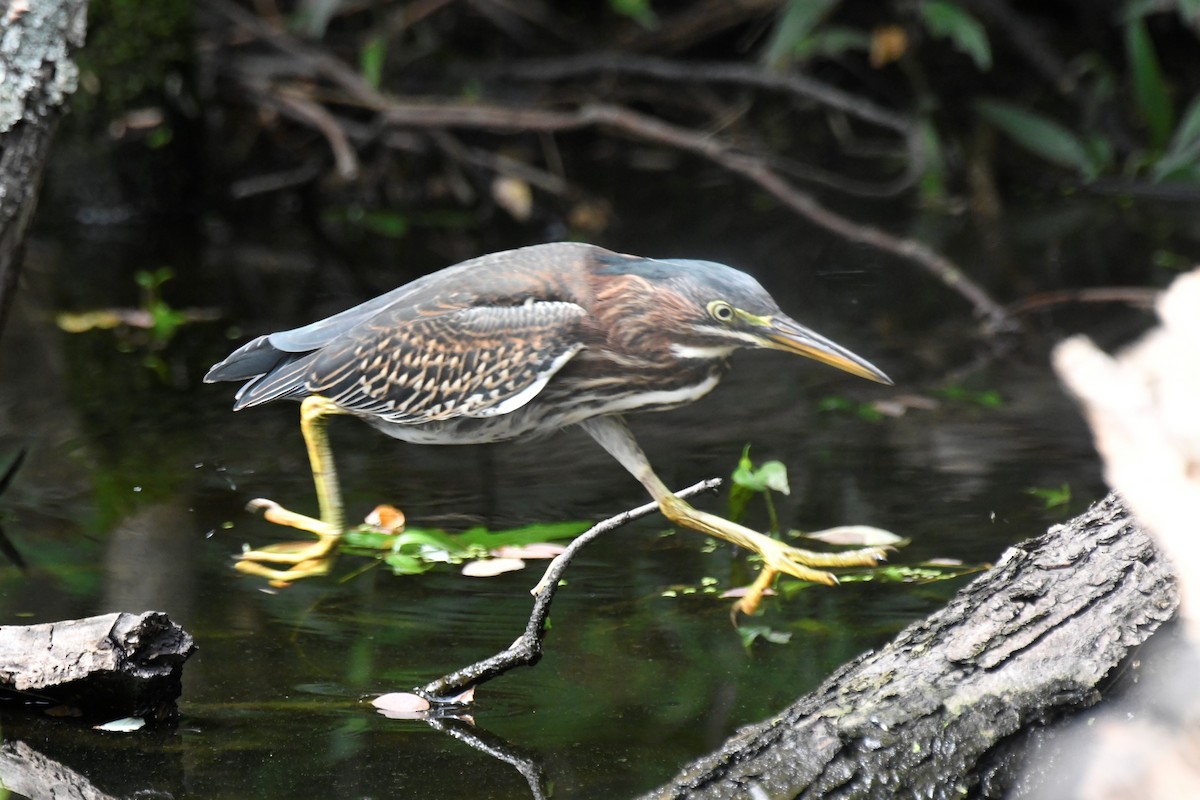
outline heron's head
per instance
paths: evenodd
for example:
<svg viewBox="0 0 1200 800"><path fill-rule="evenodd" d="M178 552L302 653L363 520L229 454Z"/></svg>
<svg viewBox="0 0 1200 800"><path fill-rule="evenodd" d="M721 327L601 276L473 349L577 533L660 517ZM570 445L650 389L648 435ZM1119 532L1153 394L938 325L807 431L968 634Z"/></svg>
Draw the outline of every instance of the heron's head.
<svg viewBox="0 0 1200 800"><path fill-rule="evenodd" d="M601 271L634 276L642 280L637 283L651 296L643 298L657 311L653 315L661 335L670 337L670 350L677 358L726 358L734 349L755 348L779 350L804 356L870 380L890 385L892 381L879 369L863 358L795 321L781 311L775 301L755 279L743 272L716 262L676 259L663 260L622 258L600 266Z"/></svg>

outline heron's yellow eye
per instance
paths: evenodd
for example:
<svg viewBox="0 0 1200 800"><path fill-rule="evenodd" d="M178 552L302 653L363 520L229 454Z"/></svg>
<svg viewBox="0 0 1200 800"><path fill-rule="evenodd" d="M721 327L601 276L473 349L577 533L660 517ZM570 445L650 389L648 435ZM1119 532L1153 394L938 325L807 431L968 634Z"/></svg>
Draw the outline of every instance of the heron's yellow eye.
<svg viewBox="0 0 1200 800"><path fill-rule="evenodd" d="M708 304L708 311L713 318L719 321L728 323L734 318L735 314L734 310L729 304L722 301L714 301Z"/></svg>

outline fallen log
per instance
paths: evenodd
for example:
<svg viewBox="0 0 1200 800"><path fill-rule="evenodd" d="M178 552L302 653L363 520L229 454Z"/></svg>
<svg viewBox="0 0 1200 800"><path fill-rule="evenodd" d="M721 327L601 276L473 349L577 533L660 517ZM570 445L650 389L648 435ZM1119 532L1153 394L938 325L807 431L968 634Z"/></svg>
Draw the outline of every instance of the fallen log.
<svg viewBox="0 0 1200 800"><path fill-rule="evenodd" d="M173 717L175 700L180 696L183 663L197 649L191 636L161 612L145 612L141 614L116 613L84 619L23 626L0 626L0 697L27 704L56 715L81 717L91 720L111 720L126 717L141 717L149 721Z"/></svg>
<svg viewBox="0 0 1200 800"><path fill-rule="evenodd" d="M944 609L906 628L888 646L846 664L820 686L775 717L743 729L713 753L696 761L646 798L757 798L904 797L947 798L1003 796L1018 769L1019 749L1011 746L1017 737L1097 703L1131 652L1174 613L1179 601L1171 570L1147 534L1133 522L1121 499L1114 493L1079 517L1031 541L1010 548L993 569L964 588Z"/></svg>

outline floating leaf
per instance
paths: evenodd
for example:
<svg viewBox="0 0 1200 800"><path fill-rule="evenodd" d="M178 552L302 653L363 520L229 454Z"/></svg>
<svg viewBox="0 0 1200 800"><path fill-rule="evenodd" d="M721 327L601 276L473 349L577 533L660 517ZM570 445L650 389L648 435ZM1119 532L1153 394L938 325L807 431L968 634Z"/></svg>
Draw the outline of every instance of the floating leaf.
<svg viewBox="0 0 1200 800"><path fill-rule="evenodd" d="M414 556L401 553L390 553L382 559L391 568L394 574L403 575L421 574L427 570L433 565Z"/></svg>
<svg viewBox="0 0 1200 800"><path fill-rule="evenodd" d="M129 717L115 720L99 725L94 726L95 730L110 732L118 732L123 733L134 732L141 729L145 726L145 719L138 717Z"/></svg>
<svg viewBox="0 0 1200 800"><path fill-rule="evenodd" d="M482 527L472 528L456 536L464 545L479 546L489 549L500 546L529 544L560 539L571 539L591 527L590 523L581 521L567 521L565 522L541 523L500 531L491 531Z"/></svg>
<svg viewBox="0 0 1200 800"><path fill-rule="evenodd" d="M504 573L523 569L526 565L522 559L516 558L492 558L472 561L465 563L462 568L462 574L469 577L492 577Z"/></svg>
<svg viewBox="0 0 1200 800"><path fill-rule="evenodd" d="M496 548L491 551L491 555L498 558L510 558L531 560L546 559L553 559L566 550L565 546L552 543L541 542L524 545L507 545Z"/></svg>
<svg viewBox="0 0 1200 800"><path fill-rule="evenodd" d="M774 630L768 626L744 626L737 628L745 648L749 649L756 640L762 640L774 644L785 644L789 642L792 634L790 632Z"/></svg>
<svg viewBox="0 0 1200 800"><path fill-rule="evenodd" d="M384 716L394 719L413 719L422 718L432 707L429 701L416 694L404 692L395 692L382 695L372 700L372 705Z"/></svg>
<svg viewBox="0 0 1200 800"><path fill-rule="evenodd" d="M822 542L826 544L838 546L869 547L898 547L908 543L906 539L886 530L875 527L863 525L847 525L827 529L817 532L801 534L805 538Z"/></svg>
<svg viewBox="0 0 1200 800"><path fill-rule="evenodd" d="M739 598L746 597L752 588L751 585L737 587L731 588L723 592L718 596L722 599ZM776 594L775 590L769 587L762 590L760 596L772 596Z"/></svg>

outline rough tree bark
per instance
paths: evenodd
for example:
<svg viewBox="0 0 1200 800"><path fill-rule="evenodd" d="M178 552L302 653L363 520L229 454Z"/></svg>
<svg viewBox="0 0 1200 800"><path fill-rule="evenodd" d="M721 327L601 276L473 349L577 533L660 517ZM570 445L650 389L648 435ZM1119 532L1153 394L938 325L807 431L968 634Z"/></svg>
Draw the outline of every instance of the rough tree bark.
<svg viewBox="0 0 1200 800"><path fill-rule="evenodd" d="M1112 494L1080 517L1038 538L1009 549L993 569L964 588L943 610L908 627L885 647L845 665L815 690L775 717L740 731L717 751L695 762L647 798L795 798L904 797L948 798L1002 796L1011 778L1011 737L1095 704L1128 654L1173 614L1179 602L1171 570L1147 534L1132 521L1120 498Z"/></svg>
<svg viewBox="0 0 1200 800"><path fill-rule="evenodd" d="M1 334L16 287L24 239L35 208L44 165L52 136L66 99L76 88L78 73L70 54L85 42L87 0L0 0L0 119L0 330Z"/></svg>
<svg viewBox="0 0 1200 800"><path fill-rule="evenodd" d="M102 721L135 715L157 719L171 716L180 693L183 664L196 648L192 637L160 611L139 614L115 613L91 618L26 626L0 626L0 694L15 696L58 708L70 715Z"/></svg>

